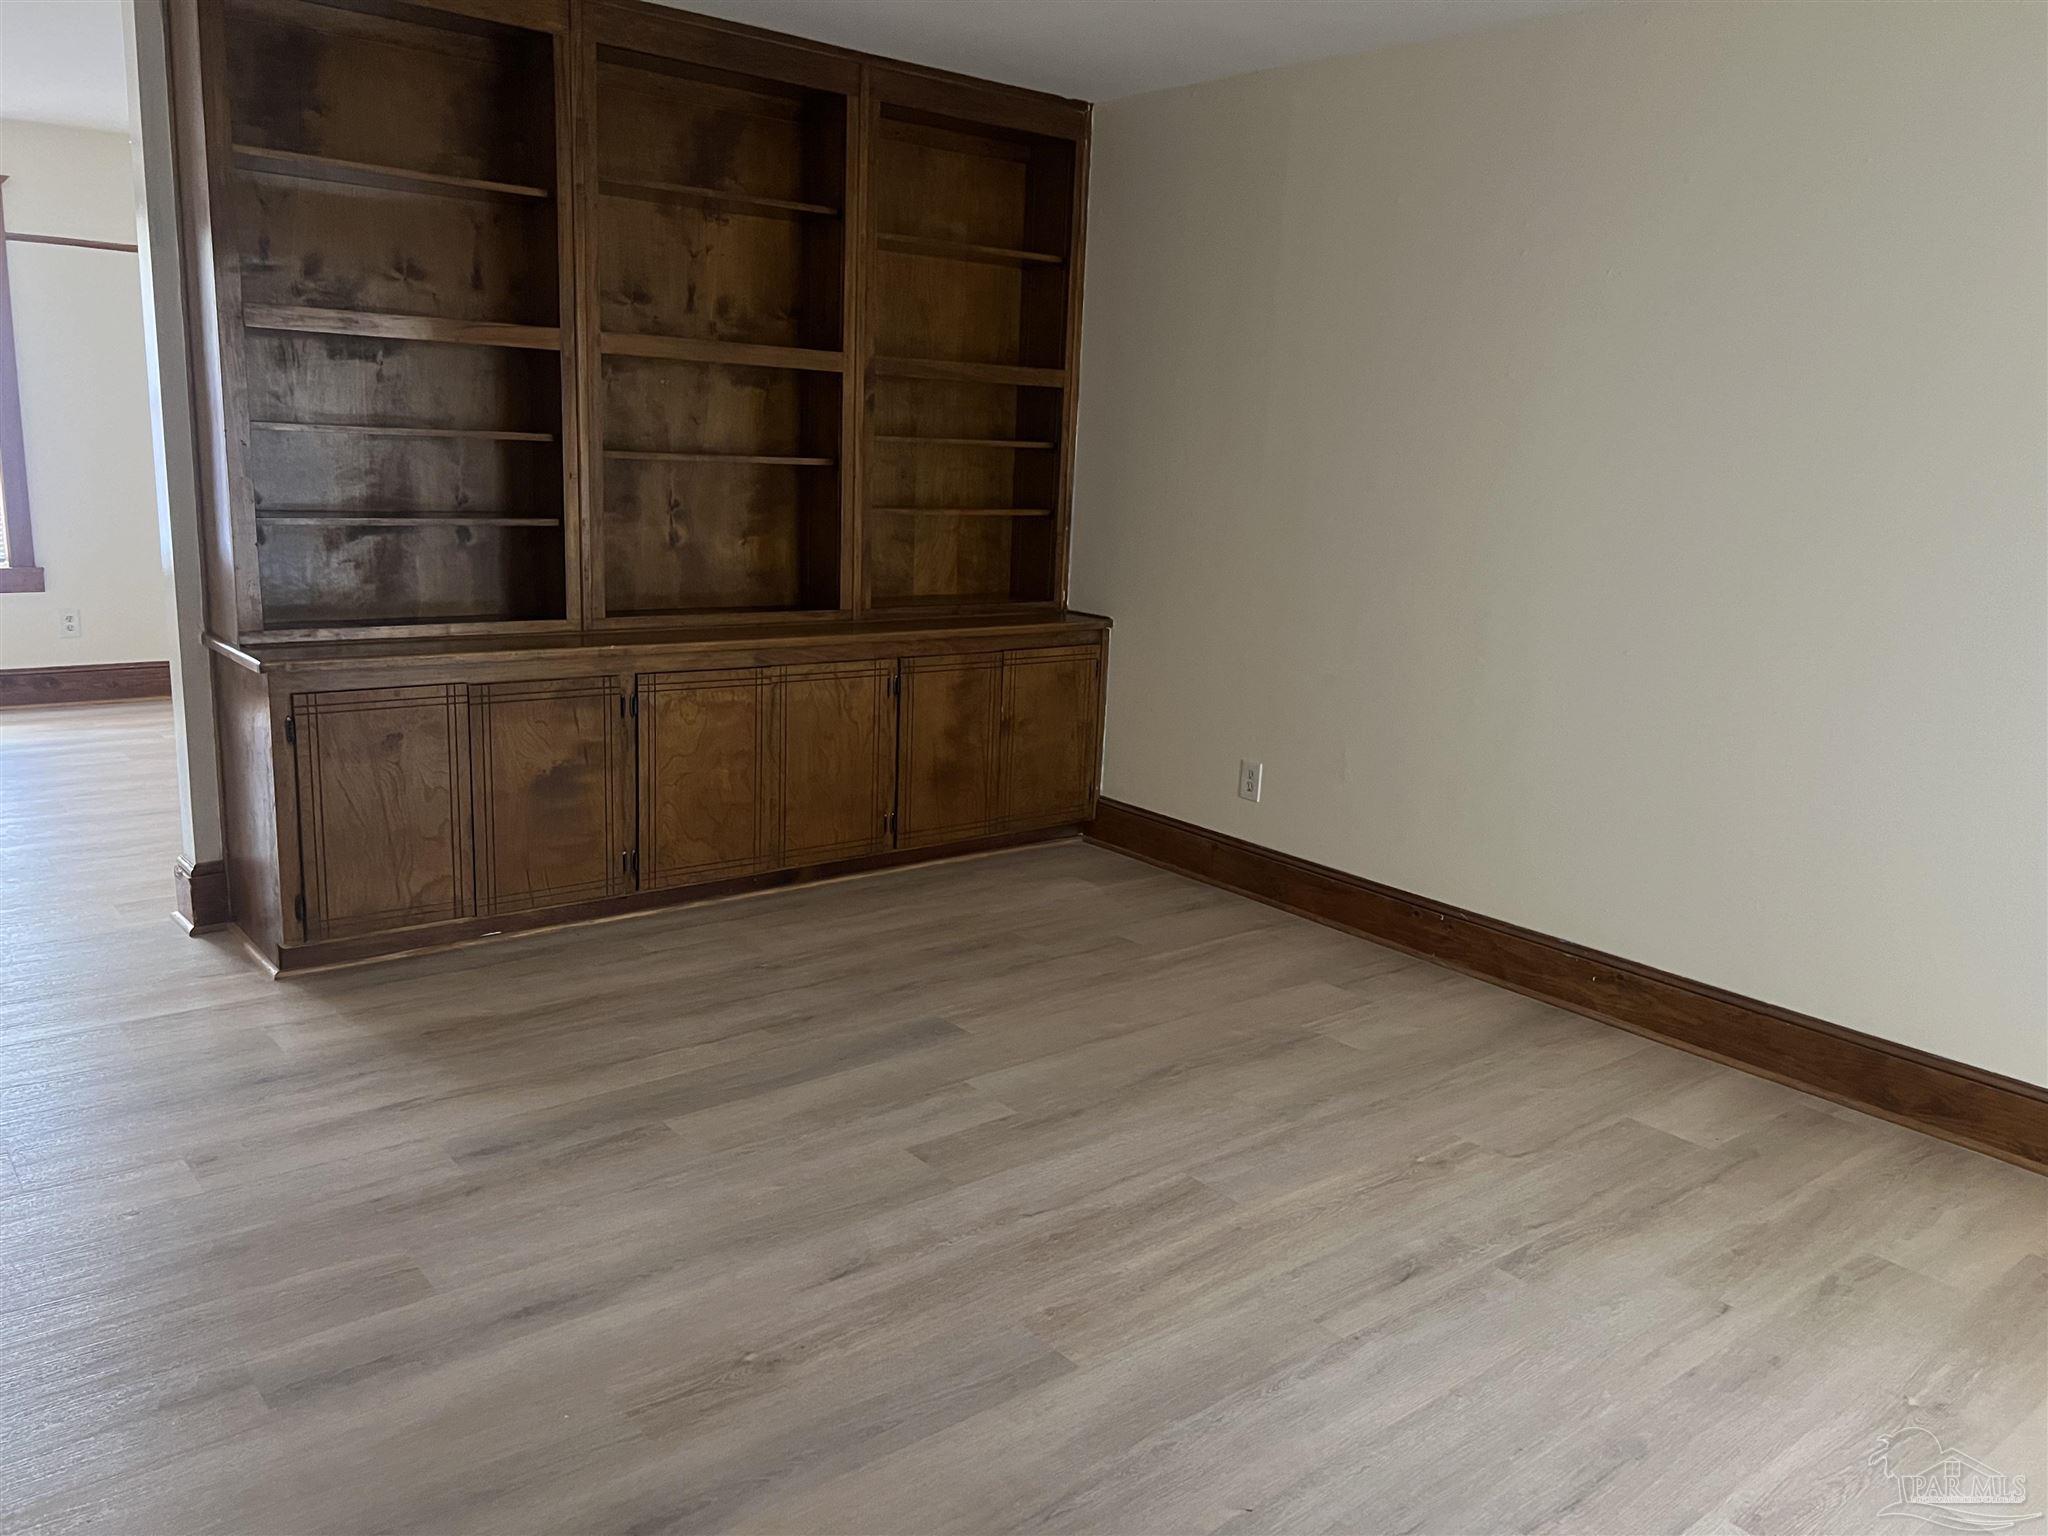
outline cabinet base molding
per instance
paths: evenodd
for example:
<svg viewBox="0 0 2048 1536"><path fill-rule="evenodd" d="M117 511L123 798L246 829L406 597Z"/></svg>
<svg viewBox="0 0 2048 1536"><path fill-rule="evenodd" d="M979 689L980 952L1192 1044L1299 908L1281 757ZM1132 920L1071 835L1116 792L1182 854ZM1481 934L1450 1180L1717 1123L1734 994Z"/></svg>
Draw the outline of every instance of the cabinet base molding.
<svg viewBox="0 0 2048 1536"><path fill-rule="evenodd" d="M1590 1017L2039 1172L2048 1172L2048 1089L1994 1074L1663 971L1350 875L1106 797L1085 830L1088 841L1456 969Z"/></svg>
<svg viewBox="0 0 2048 1536"><path fill-rule="evenodd" d="M792 886L810 885L995 854L1043 843L1078 839L1082 827L1072 824L1003 834L936 848L902 849L802 868L785 869L721 881L639 892L581 903L344 939L284 946L273 956L246 934L240 935L252 954L275 977L293 977L317 970L438 951L548 929L628 918L668 909L764 895Z"/></svg>
<svg viewBox="0 0 2048 1536"><path fill-rule="evenodd" d="M168 661L144 661L59 667L0 669L0 708L102 702L169 697L172 691Z"/></svg>
<svg viewBox="0 0 2048 1536"><path fill-rule="evenodd" d="M190 862L180 857L174 867L175 918L189 933L200 934L228 926L232 920L229 882L224 860Z"/></svg>

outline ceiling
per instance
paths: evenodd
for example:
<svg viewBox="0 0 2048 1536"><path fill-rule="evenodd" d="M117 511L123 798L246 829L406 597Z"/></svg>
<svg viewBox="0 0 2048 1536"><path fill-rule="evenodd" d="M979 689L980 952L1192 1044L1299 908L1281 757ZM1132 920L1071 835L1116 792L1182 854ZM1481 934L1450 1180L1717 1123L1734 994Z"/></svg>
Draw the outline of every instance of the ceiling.
<svg viewBox="0 0 2048 1536"><path fill-rule="evenodd" d="M128 127L126 69L121 0L0 0L0 116L126 132Z"/></svg>
<svg viewBox="0 0 2048 1536"><path fill-rule="evenodd" d="M1096 101L1314 59L1362 52L1573 8L1587 0L690 0L687 8L888 56ZM126 131L127 109L121 0L0 0L0 116Z"/></svg>
<svg viewBox="0 0 2048 1536"><path fill-rule="evenodd" d="M1576 8L1589 0L683 0L685 8L905 60L1098 102L1313 59L1347 55Z"/></svg>

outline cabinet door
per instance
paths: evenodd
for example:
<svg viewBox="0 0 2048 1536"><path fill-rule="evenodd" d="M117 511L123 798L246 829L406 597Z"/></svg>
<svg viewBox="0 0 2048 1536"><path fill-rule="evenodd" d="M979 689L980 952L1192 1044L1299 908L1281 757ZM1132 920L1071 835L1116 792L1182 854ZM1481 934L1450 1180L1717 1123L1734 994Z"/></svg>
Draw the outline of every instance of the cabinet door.
<svg viewBox="0 0 2048 1536"><path fill-rule="evenodd" d="M1003 664L1001 815L1007 825L1055 824L1086 819L1092 812L1099 761L1099 651L1093 647L1006 652Z"/></svg>
<svg viewBox="0 0 2048 1536"><path fill-rule="evenodd" d="M862 855L888 848L895 791L895 709L891 685L896 673L895 662L856 662L784 668L780 672L780 864L790 867Z"/></svg>
<svg viewBox="0 0 2048 1536"><path fill-rule="evenodd" d="M328 692L295 696L292 703L307 938L317 940L460 918L472 914L471 787L466 690L458 684Z"/></svg>
<svg viewBox="0 0 2048 1536"><path fill-rule="evenodd" d="M501 913L604 897L632 888L626 861L632 844L628 795L630 742L618 678L601 677L490 684L470 687L478 909L485 913Z"/></svg>
<svg viewBox="0 0 2048 1536"><path fill-rule="evenodd" d="M748 668L643 675L638 681L642 885L653 888L738 876L773 867L775 828L768 801L775 693L770 669Z"/></svg>
<svg viewBox="0 0 2048 1536"><path fill-rule="evenodd" d="M902 662L898 845L910 847L968 837L994 830L998 822L998 759L1001 652L969 655L913 658Z"/></svg>

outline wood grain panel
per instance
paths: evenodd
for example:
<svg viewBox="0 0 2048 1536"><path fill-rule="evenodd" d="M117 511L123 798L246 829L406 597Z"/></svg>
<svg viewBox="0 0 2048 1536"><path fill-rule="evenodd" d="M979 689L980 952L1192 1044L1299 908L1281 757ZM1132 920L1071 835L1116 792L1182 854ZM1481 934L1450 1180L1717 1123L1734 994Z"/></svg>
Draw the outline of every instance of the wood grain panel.
<svg viewBox="0 0 2048 1536"><path fill-rule="evenodd" d="M805 864L875 852L890 845L890 819L895 796L896 709L891 687L897 671L891 662L860 662L779 670L780 714L782 722L779 863Z"/></svg>
<svg viewBox="0 0 2048 1536"><path fill-rule="evenodd" d="M632 846L630 811L631 747L618 679L603 677L485 684L470 689L476 788L477 899L479 912L494 913L575 902L631 889L627 857Z"/></svg>
<svg viewBox="0 0 2048 1536"><path fill-rule="evenodd" d="M740 668L644 675L637 680L639 748L641 885L651 889L750 874L772 865L776 838L772 799L777 696L772 668Z"/></svg>
<svg viewBox="0 0 2048 1536"><path fill-rule="evenodd" d="M899 783L899 846L917 846L994 829L1000 818L998 785L1002 656L994 653L913 659L903 662Z"/></svg>
<svg viewBox="0 0 2048 1536"><path fill-rule="evenodd" d="M337 937L465 917L474 910L471 850L469 692L460 684L356 690L297 695L293 701L308 937Z"/></svg>
<svg viewBox="0 0 2048 1536"><path fill-rule="evenodd" d="M1023 824L1084 820L1091 813L1100 756L1099 706L1100 652L1090 649L1006 652L1003 665L1001 816L1007 824Z"/></svg>

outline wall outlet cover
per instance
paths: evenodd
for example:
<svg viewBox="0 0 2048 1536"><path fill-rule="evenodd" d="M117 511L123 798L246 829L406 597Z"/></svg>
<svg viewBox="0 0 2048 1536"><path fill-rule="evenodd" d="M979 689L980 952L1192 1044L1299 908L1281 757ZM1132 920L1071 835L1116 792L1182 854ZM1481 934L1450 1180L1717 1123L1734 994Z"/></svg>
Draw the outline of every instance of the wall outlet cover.
<svg viewBox="0 0 2048 1536"><path fill-rule="evenodd" d="M1240 797L1255 803L1260 801L1262 794L1263 764L1241 759L1239 768L1238 793Z"/></svg>
<svg viewBox="0 0 2048 1536"><path fill-rule="evenodd" d="M82 618L80 610L71 608L61 610L58 616L59 631L61 638L72 639L80 638L82 633Z"/></svg>

